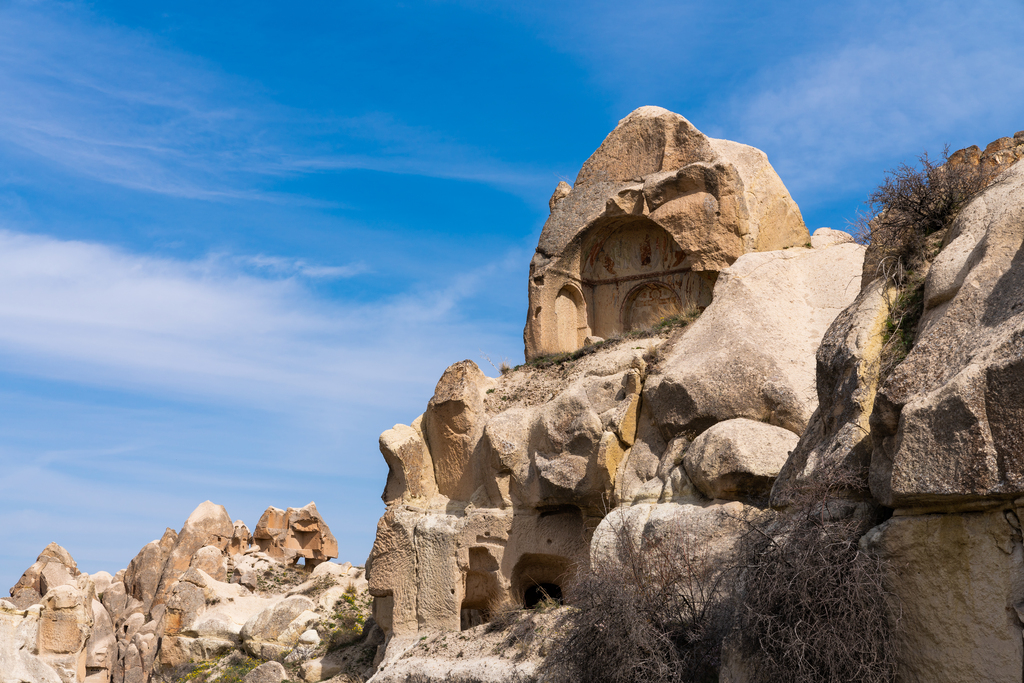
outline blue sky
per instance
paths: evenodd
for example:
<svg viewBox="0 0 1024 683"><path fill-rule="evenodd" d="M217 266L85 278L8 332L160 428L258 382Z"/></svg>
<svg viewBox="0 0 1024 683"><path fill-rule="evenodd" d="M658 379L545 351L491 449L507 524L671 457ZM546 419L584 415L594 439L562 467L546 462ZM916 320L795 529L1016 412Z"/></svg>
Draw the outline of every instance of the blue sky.
<svg viewBox="0 0 1024 683"><path fill-rule="evenodd" d="M527 266L557 181L570 179L619 119L638 106L655 104L680 112L708 134L765 149L812 227L844 227L884 170L927 150L986 143L1024 128L1024 10L1021 0L954 2L747 3L743 2L380 2L368 3L0 2L0 554L0 591L11 585L50 540L67 547L85 571L118 570L168 525L178 529L193 507L210 498L253 527L265 506L300 506L314 499L339 539L341 559L362 563L372 544L387 469L376 447L379 432L421 413L444 367L461 359L521 362Z"/></svg>

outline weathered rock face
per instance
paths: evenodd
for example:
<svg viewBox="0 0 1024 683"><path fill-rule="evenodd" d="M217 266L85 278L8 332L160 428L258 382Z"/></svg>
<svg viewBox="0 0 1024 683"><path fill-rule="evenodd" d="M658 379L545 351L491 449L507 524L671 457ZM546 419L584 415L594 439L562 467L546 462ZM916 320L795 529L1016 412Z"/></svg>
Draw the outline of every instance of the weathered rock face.
<svg viewBox="0 0 1024 683"><path fill-rule="evenodd" d="M872 445L869 421L877 388L884 326L888 316L891 292L887 292L883 279L878 279L865 288L854 302L836 318L826 332L816 354L816 380L818 406L792 454L781 471L772 491L771 503L774 508L785 508L823 486L834 486L838 475L847 481L841 486L848 497L863 498L867 493L867 471L871 460Z"/></svg>
<svg viewBox="0 0 1024 683"><path fill-rule="evenodd" d="M665 317L708 305L717 274L746 252L780 249L810 242L797 206L761 151L731 141L709 139L682 117L657 107L641 107L622 120L582 168L573 187L561 182L550 200L551 212L531 264L528 319L524 333L527 358L580 348L588 335L606 338L625 331L646 327Z"/></svg>
<svg viewBox="0 0 1024 683"><path fill-rule="evenodd" d="M290 508L283 510L270 506L261 517L253 533L253 541L260 549L274 559L296 564L300 559L304 559L305 566L310 568L337 556L337 543L330 530L316 509L315 503L312 502L301 508Z"/></svg>
<svg viewBox="0 0 1024 683"><path fill-rule="evenodd" d="M1024 251L1020 250L1024 236L1024 165L1015 164L960 214L946 239L947 244L930 269L925 284L925 309L914 348L879 389L871 419L873 450L870 478L872 494L890 507L967 505L988 500L1024 495L1024 405L1019 398L1024 394L1024 309Z"/></svg>
<svg viewBox="0 0 1024 683"><path fill-rule="evenodd" d="M1020 610L1024 603L1024 562L1018 508L1008 505L1003 509L974 513L897 516L871 531L862 539L862 545L891 563L891 584L902 602L901 657L900 680L945 683L965 681L1020 682L1024 663Z"/></svg>
<svg viewBox="0 0 1024 683"><path fill-rule="evenodd" d="M816 249L798 248L740 256L716 282L713 301L694 324L672 335L608 343L596 352L552 369L521 368L496 379L486 378L469 360L447 369L424 416L409 426L398 425L381 436L381 449L390 470L383 498L387 505L367 567L377 623L397 644L418 634L470 628L504 602L524 603L536 586L562 586L577 568L589 564L596 543L591 537L609 510L621 505L663 504L672 509L709 507L708 520L732 509L726 499L765 503L774 480L815 407L814 354L823 332L858 293L863 248L835 234Z"/></svg>
<svg viewBox="0 0 1024 683"><path fill-rule="evenodd" d="M720 274L712 304L678 341L645 386L643 398L667 440L683 435L690 439L717 422L738 418L761 421L802 434L817 404L814 357L822 336L837 315L853 301L860 289L860 267L864 248L850 242L817 249L795 249L745 255Z"/></svg>

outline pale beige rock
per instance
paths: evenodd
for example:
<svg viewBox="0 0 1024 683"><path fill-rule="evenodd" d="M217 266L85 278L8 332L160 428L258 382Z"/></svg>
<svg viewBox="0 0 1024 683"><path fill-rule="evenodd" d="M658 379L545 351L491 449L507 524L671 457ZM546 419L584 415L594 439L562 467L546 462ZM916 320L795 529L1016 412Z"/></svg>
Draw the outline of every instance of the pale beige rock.
<svg viewBox="0 0 1024 683"><path fill-rule="evenodd" d="M127 606L128 596L124 584L120 581L114 581L110 585L102 595L101 602L113 621L116 623L126 616L125 612Z"/></svg>
<svg viewBox="0 0 1024 683"><path fill-rule="evenodd" d="M159 541L152 541L142 548L129 564L125 571L124 578L124 589L129 596L141 602L143 611L148 613L155 598L169 550Z"/></svg>
<svg viewBox="0 0 1024 683"><path fill-rule="evenodd" d="M287 678L286 671L281 663L274 661L270 661L260 665L247 674L243 679L243 683L280 683Z"/></svg>
<svg viewBox="0 0 1024 683"><path fill-rule="evenodd" d="M940 254L926 281L926 298L932 305L924 310L915 344L907 358L895 368L878 391L871 419L873 449L870 478L872 494L886 506L974 506L992 498L1010 498L1024 494L1024 429L1024 409L1019 398L1024 392L1024 363L1021 359L1020 342L1024 321L1019 312L1019 302L1024 299L1024 267L1020 226L1024 219L1024 164L1015 164L961 212L947 238L952 251Z"/></svg>
<svg viewBox="0 0 1024 683"><path fill-rule="evenodd" d="M230 517L223 506L207 501L197 507L191 514L178 534L164 564L159 586L153 602L154 606L165 602L175 582L188 569L194 554L204 546L211 545L223 550L228 547L234 532L234 527Z"/></svg>
<svg viewBox="0 0 1024 683"><path fill-rule="evenodd" d="M468 501L478 486L473 469L469 464L474 450L482 434L485 416L484 397L491 382L472 361L466 360L447 368L438 383L422 419L423 435L429 448L437 489L441 495L453 500ZM429 487L429 480L422 483Z"/></svg>
<svg viewBox="0 0 1024 683"><path fill-rule="evenodd" d="M748 254L721 273L715 287L715 300L678 340L644 386L643 397L667 440L682 434L692 438L717 422L741 417L766 422L801 434L816 406L814 355L825 331L841 311L853 302L860 289L860 267L864 248L855 244L842 244L821 250L796 249Z"/></svg>
<svg viewBox="0 0 1024 683"><path fill-rule="evenodd" d="M761 513L756 509L738 501L700 504L643 504L613 509L600 523L594 532L590 547L590 566L613 564L625 561L619 544L628 543L641 552L652 543L671 542L674 546L687 548L687 555L706 565L725 565L730 562L740 540L749 530L748 522L756 521Z"/></svg>
<svg viewBox="0 0 1024 683"><path fill-rule="evenodd" d="M43 661L55 671L64 683L77 683L83 681L86 675L86 645L93 627L92 595L71 583L50 589L43 598L36 644L36 650Z"/></svg>
<svg viewBox="0 0 1024 683"><path fill-rule="evenodd" d="M100 571L90 575L91 578L95 587L95 591L98 597L101 597L113 581L113 576L108 572L104 571Z"/></svg>
<svg viewBox="0 0 1024 683"><path fill-rule="evenodd" d="M853 237L848 233L828 228L819 228L811 235L809 243L812 248L817 249L827 248L831 246L853 242Z"/></svg>
<svg viewBox="0 0 1024 683"><path fill-rule="evenodd" d="M754 502L766 500L777 475L799 440L795 434L779 427L740 418L718 423L699 435L687 449L683 462L689 478L706 497L713 499L724 499Z"/></svg>
<svg viewBox="0 0 1024 683"><path fill-rule="evenodd" d="M902 603L902 621L900 651L900 680L948 683L971 681L1007 683L1020 681L1024 657L1021 624L1013 608L1024 599L1020 577L1024 574L1024 556L1016 511L1008 509L979 513L912 515L898 515L866 534L861 545L891 563L890 584Z"/></svg>
<svg viewBox="0 0 1024 683"><path fill-rule="evenodd" d="M290 633L289 629L294 621L303 617L307 612L311 614L316 605L307 596L295 595L276 603L250 618L241 629L241 637L247 644L254 641L276 642L284 635ZM301 631L295 634L295 640L300 635Z"/></svg>
<svg viewBox="0 0 1024 683"><path fill-rule="evenodd" d="M21 610L16 608L13 602L0 599L0 683L63 683L62 679L36 653L36 642L39 625L39 605L32 610Z"/></svg>
<svg viewBox="0 0 1024 683"><path fill-rule="evenodd" d="M380 450L389 468L388 478L382 498L387 505L400 500L414 504L419 499L429 499L437 495L438 491L434 475L434 469L429 452L420 432L412 427L399 424L381 434L379 442Z"/></svg>
<svg viewBox="0 0 1024 683"><path fill-rule="evenodd" d="M858 481L858 485L844 484L844 491L833 490L833 494L862 499L866 492L866 473L870 463L872 447L869 421L877 388L884 327L889 313L889 299L893 293L887 292L883 279L877 279L872 285L864 289L854 302L835 319L826 332L816 353L816 380L818 406L792 455L780 472L771 494L771 506L778 508L788 507L798 499L814 495L814 490L823 486L835 488L839 478Z"/></svg>
<svg viewBox="0 0 1024 683"><path fill-rule="evenodd" d="M107 611L99 601L93 600L91 606L93 618L93 627L87 642L86 651L86 663L87 677L102 674L101 677L108 681L117 656L117 643L114 632L114 625Z"/></svg>
<svg viewBox="0 0 1024 683"><path fill-rule="evenodd" d="M201 570L215 580L221 582L227 581L227 571L228 557L226 553L216 546L205 546L197 550L190 563L190 568Z"/></svg>
<svg viewBox="0 0 1024 683"><path fill-rule="evenodd" d="M551 211L531 264L528 319L524 333L527 358L578 349L591 337L607 338L628 330L649 326L662 318L708 304L717 273L745 253L802 245L810 241L799 210L763 153L747 145L707 138L684 118L657 107L642 107L624 118L583 166L573 188L560 184L549 204Z"/></svg>

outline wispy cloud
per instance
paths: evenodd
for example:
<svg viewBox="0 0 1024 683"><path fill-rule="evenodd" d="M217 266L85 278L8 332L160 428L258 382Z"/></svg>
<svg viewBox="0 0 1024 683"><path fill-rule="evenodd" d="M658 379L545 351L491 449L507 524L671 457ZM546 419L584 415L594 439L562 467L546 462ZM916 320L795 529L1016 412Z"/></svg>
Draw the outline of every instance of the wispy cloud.
<svg viewBox="0 0 1024 683"><path fill-rule="evenodd" d="M350 112L328 119L275 102L260 86L162 44L158 38L94 20L82 6L14 2L0 9L0 142L85 177L136 190L203 200L250 200L306 203L310 200L272 190L275 180L326 171L359 169L481 182L514 192L549 183L543 174L495 159L473 147L380 112Z"/></svg>
<svg viewBox="0 0 1024 683"><path fill-rule="evenodd" d="M480 292L479 283L510 266L503 260L468 270L440 291L413 291L371 304L351 305L320 299L303 284L303 278L354 277L360 266L320 266L297 260L264 256L229 259L222 256L185 261L131 254L101 244L61 240L0 230L0 364L0 368L58 379L233 400L260 406L283 406L289 401L345 403L351 399L350 386L368 386L359 401L387 402L388 394L411 382L429 382L439 363L451 362L449 347L461 336L478 338L493 348L501 338L454 313L458 305Z"/></svg>
<svg viewBox="0 0 1024 683"><path fill-rule="evenodd" d="M241 266L250 268L270 275L285 276L291 276L296 275L313 279L324 279L328 280L350 278L371 272L370 266L360 262L337 266L330 266L313 264L301 258L290 258L257 254L231 257L233 261Z"/></svg>
<svg viewBox="0 0 1024 683"><path fill-rule="evenodd" d="M868 41L861 35L827 51L805 55L766 70L756 79L754 92L735 97L730 104L737 135L757 145L774 149L773 161L789 183L815 190L850 182L850 174L865 162L889 162L894 155L905 158L927 147L936 152L944 144L983 144L1021 128L1020 113L1024 108L1024 43L1010 34L991 30L993 16L1012 26L1024 22L1024 5L1007 2L989 2L968 9L961 3L930 4L905 23L878 26Z"/></svg>

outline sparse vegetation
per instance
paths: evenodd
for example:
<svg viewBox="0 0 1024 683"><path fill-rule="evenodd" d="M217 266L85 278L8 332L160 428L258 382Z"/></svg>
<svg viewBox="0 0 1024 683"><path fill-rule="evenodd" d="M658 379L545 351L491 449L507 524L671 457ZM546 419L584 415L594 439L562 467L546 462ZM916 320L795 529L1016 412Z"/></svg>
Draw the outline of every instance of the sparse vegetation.
<svg viewBox="0 0 1024 683"><path fill-rule="evenodd" d="M190 663L177 668L173 673L174 677L169 679L174 683L241 683L247 674L264 662L245 655L239 652L235 652L229 655L217 659L196 663Z"/></svg>
<svg viewBox="0 0 1024 683"><path fill-rule="evenodd" d="M570 606L560 626L562 636L545 663L546 672L554 681L573 683L598 680L613 683L688 681L700 683L717 681L721 643L732 624L735 606L726 587L736 567L713 556L707 542L696 540L683 529L640 548L625 525L616 532L618 562L604 563L588 571L580 571L568 590Z"/></svg>
<svg viewBox="0 0 1024 683"><path fill-rule="evenodd" d="M869 246L868 261L875 264L876 276L883 277L893 289L879 375L883 380L908 354L912 348L923 307L924 274L930 261L937 255L946 233L961 210L995 179L994 167L962 161L950 161L947 145L939 162L933 162L926 151L918 158L919 166L903 164L887 172L883 181L868 197L867 208L851 226L856 240Z"/></svg>
<svg viewBox="0 0 1024 683"><path fill-rule="evenodd" d="M759 682L785 681L795 683L888 683L896 680L898 631L901 625L901 606L885 581L889 570L885 562L859 548L859 538L882 519L877 512L838 497L864 488L864 474L837 465L791 493L795 504L788 514L778 516L772 525L757 528L745 538L742 610L737 621L744 655Z"/></svg>
<svg viewBox="0 0 1024 683"><path fill-rule="evenodd" d="M332 652L356 643L363 637L366 623L366 616L370 611L371 598L367 595L359 596L353 589L353 593L346 591L335 604L333 614L322 622L316 629L321 638L321 647L325 652Z"/></svg>
<svg viewBox="0 0 1024 683"><path fill-rule="evenodd" d="M632 339L639 339L663 336L677 329L685 327L700 317L702 311L697 308L691 308L679 314L663 318L650 327L629 331L583 347L574 351L540 356L525 363L527 367L542 369L565 364L595 353L601 349L623 340Z"/></svg>

